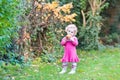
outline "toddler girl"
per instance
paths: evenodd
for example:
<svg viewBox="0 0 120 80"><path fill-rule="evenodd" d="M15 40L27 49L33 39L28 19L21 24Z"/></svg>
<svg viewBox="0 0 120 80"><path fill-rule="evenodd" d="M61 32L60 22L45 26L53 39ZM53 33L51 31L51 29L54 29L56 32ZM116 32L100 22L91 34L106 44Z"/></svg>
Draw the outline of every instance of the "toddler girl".
<svg viewBox="0 0 120 80"><path fill-rule="evenodd" d="M72 68L70 72L68 73L70 74L74 74L76 72L77 62L79 62L79 59L76 52L76 46L78 45L78 41L77 37L74 36L77 34L77 27L73 24L71 24L67 26L65 30L67 33L67 35L62 39L61 44L63 47L64 45L64 55L61 61L62 61L62 71L59 73L61 74L65 73L67 69L68 62L72 63Z"/></svg>

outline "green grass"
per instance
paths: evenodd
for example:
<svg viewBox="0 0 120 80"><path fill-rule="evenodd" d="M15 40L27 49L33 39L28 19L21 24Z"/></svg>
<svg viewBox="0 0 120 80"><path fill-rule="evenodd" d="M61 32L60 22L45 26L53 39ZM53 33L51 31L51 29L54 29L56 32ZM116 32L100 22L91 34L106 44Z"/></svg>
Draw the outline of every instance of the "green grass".
<svg viewBox="0 0 120 80"><path fill-rule="evenodd" d="M45 63L40 63L41 60L40 59L36 59L33 63L32 65L23 67L21 68L19 65L13 66L9 64L8 66L4 66L4 71L3 68L0 68L0 80L120 80L120 49L114 48L116 49L109 49L101 51L92 51L86 52L88 51L82 51L78 50L78 54L81 60L78 64L77 71L75 74L71 75L68 74L68 73L70 70L70 65L69 65L67 73L63 74L59 74L59 73L61 70L61 62L59 60L55 63L49 63L51 64Z"/></svg>

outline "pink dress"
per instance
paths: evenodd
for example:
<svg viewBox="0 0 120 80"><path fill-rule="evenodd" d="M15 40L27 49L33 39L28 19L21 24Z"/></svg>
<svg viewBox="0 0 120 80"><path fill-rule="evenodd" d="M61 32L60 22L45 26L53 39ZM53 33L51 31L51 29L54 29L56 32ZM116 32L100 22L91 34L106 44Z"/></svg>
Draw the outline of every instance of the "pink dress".
<svg viewBox="0 0 120 80"><path fill-rule="evenodd" d="M78 39L75 37L73 37L73 41L67 40L66 42L66 37L64 37L61 42L61 45L64 46L64 55L61 61L64 62L79 62L79 59L76 52L76 47L78 44Z"/></svg>

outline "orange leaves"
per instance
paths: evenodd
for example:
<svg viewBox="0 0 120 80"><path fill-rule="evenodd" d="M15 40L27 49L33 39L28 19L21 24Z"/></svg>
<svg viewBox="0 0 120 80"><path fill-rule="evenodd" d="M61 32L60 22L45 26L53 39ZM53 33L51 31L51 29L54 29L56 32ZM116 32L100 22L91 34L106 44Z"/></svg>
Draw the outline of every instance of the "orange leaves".
<svg viewBox="0 0 120 80"><path fill-rule="evenodd" d="M53 3L49 3L45 4L44 8L42 9L50 11L56 9L57 6L58 8L59 4L59 3L55 1L51 2Z"/></svg>
<svg viewBox="0 0 120 80"><path fill-rule="evenodd" d="M37 7L36 11L37 10L38 11L42 11L39 13L45 14L41 16L45 18L41 18L43 19L41 20L46 22L47 19L47 22L52 19L53 20L54 18L56 22L56 19L61 21L61 22L65 21L63 22L74 22L75 21L74 17L75 19L75 16L77 16L75 13L71 14L71 10L73 7L72 3L69 3L62 6L59 6L59 2L58 1L54 1L51 3L46 3L42 4L42 3L35 2L35 4ZM42 15L38 15L38 17L40 16Z"/></svg>
<svg viewBox="0 0 120 80"><path fill-rule="evenodd" d="M55 17L58 17L60 14L60 8L57 8L53 10Z"/></svg>
<svg viewBox="0 0 120 80"><path fill-rule="evenodd" d="M61 8L61 10L65 13L70 13L70 9L74 7L73 6L72 3L68 3L70 4L63 5Z"/></svg>
<svg viewBox="0 0 120 80"><path fill-rule="evenodd" d="M41 3L40 5L36 0L35 2L36 10L39 11L42 7Z"/></svg>
<svg viewBox="0 0 120 80"><path fill-rule="evenodd" d="M64 17L64 21L67 22L75 22L74 16L75 17L78 15L74 13L73 14L67 15Z"/></svg>
<svg viewBox="0 0 120 80"><path fill-rule="evenodd" d="M73 9L73 7L72 3L67 3L69 4L66 4L62 6L55 9L54 10L55 17L56 17L62 21L69 22L74 22L75 21L74 17L78 16L74 13L73 14L69 14L72 12L70 11L72 7ZM61 13L62 11L64 14L64 15Z"/></svg>

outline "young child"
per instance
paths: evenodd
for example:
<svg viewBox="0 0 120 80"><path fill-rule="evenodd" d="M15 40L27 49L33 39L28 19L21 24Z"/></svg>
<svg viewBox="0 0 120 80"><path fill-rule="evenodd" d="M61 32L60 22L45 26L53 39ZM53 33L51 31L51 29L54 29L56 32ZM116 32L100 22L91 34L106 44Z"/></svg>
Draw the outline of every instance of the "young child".
<svg viewBox="0 0 120 80"><path fill-rule="evenodd" d="M73 24L71 24L67 26L65 30L67 33L67 35L62 39L61 44L63 47L64 45L64 55L61 61L62 61L62 71L59 73L61 74L65 73L67 69L68 62L72 63L72 68L70 72L68 73L70 74L74 74L76 72L77 62L79 62L79 59L76 52L76 46L78 45L78 41L77 37L74 36L77 34L77 27Z"/></svg>

